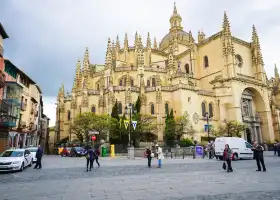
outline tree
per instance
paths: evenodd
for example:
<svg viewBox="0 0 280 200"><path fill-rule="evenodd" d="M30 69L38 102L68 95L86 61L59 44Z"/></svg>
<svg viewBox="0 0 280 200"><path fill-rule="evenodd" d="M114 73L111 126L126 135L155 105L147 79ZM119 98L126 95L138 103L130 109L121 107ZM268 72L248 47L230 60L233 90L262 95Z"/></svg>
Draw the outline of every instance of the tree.
<svg viewBox="0 0 280 200"><path fill-rule="evenodd" d="M173 145L173 141L175 140L176 124L174 117L173 110L172 108L169 115L167 112L165 123L165 135L166 143L169 145Z"/></svg>
<svg viewBox="0 0 280 200"><path fill-rule="evenodd" d="M74 122L72 127L72 131L82 143L83 142L89 143L90 140L89 135L89 131L96 130L100 134L96 136L99 140L102 139L106 139L107 134L109 129L116 124L117 124L117 120L110 117L111 116L105 115L95 115L97 114L91 112L87 112L80 115L74 119Z"/></svg>
<svg viewBox="0 0 280 200"><path fill-rule="evenodd" d="M189 115L186 111L185 114L176 118L175 119L176 128L174 134L175 139L180 140L183 135L186 134L189 136L194 136L192 135L196 132L195 131L192 124L191 120L189 119Z"/></svg>
<svg viewBox="0 0 280 200"><path fill-rule="evenodd" d="M135 108L138 114L139 112L140 114L141 108L141 100L139 95L135 104Z"/></svg>
<svg viewBox="0 0 280 200"><path fill-rule="evenodd" d="M118 102L116 101L112 109L111 116L113 118L117 119L118 122L120 120L119 115L119 113Z"/></svg>
<svg viewBox="0 0 280 200"><path fill-rule="evenodd" d="M247 126L244 124L237 121L232 120L228 121L229 120L224 120L224 121L217 129L213 129L212 132L213 135L217 137L221 136L232 137L241 137L243 132L246 130Z"/></svg>

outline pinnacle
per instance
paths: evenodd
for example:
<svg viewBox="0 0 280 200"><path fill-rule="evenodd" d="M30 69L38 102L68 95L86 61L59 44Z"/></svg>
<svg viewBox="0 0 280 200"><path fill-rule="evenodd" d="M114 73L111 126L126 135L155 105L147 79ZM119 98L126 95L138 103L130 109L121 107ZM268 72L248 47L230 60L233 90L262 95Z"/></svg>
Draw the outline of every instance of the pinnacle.
<svg viewBox="0 0 280 200"><path fill-rule="evenodd" d="M174 5L173 14L177 14L176 2L174 2Z"/></svg>

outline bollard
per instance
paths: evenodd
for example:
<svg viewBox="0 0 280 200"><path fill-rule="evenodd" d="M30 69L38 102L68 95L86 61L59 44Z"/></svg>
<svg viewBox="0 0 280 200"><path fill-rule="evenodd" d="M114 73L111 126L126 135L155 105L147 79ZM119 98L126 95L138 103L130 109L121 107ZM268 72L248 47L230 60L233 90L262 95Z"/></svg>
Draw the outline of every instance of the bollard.
<svg viewBox="0 0 280 200"><path fill-rule="evenodd" d="M111 147L110 155L111 157L115 157L115 145L112 144Z"/></svg>
<svg viewBox="0 0 280 200"><path fill-rule="evenodd" d="M171 160L173 157L173 152L171 152Z"/></svg>
<svg viewBox="0 0 280 200"><path fill-rule="evenodd" d="M185 152L183 150L183 160L185 156Z"/></svg>

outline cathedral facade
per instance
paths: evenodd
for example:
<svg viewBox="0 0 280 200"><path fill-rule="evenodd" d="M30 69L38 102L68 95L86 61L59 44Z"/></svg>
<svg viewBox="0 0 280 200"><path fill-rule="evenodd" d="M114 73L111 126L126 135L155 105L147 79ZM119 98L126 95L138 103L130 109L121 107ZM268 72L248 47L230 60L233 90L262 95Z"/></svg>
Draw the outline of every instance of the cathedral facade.
<svg viewBox="0 0 280 200"><path fill-rule="evenodd" d="M126 34L122 46L117 36L116 42L108 40L105 65L97 65L90 63L88 49L86 49L83 62L78 61L76 65L76 74L71 94L65 94L64 87L60 88L58 95L57 120L59 140L68 137L70 132L69 127L72 120L79 114L85 112L94 112L98 114L110 114L116 101L118 102L120 116L125 112L125 106L130 103L135 103L139 95L142 103L141 113L153 116L158 126L157 134L159 142L163 140L164 134L164 125L166 113L173 109L175 116L182 116L187 112L197 133L194 138L199 141L208 134L203 131L207 116L211 125L215 127L225 120L236 120L244 123L248 127L242 136L249 141L256 140L261 141L273 141L277 135L279 123L279 114L277 105L272 106L272 87L276 87L279 77L269 81L266 76L258 35L254 25L252 32L252 40L248 42L237 38L232 35L229 21L226 13L224 13L222 30L207 38L203 31L198 31L198 39L194 38L191 31L184 31L182 24L182 19L174 5L173 13L170 19L170 29L158 45L156 38L152 41L149 33L145 41L136 33L133 47L129 43Z"/></svg>

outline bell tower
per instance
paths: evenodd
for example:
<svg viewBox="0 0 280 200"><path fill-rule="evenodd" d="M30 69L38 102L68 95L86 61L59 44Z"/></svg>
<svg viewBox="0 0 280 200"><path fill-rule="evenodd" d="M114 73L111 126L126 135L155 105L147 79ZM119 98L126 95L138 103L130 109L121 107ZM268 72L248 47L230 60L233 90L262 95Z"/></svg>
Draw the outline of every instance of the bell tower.
<svg viewBox="0 0 280 200"><path fill-rule="evenodd" d="M171 15L169 22L170 20L170 27L169 31L172 32L183 30L183 28L181 24L182 23L182 19L180 15L178 14L176 6L176 4L174 1L174 7L172 17Z"/></svg>

